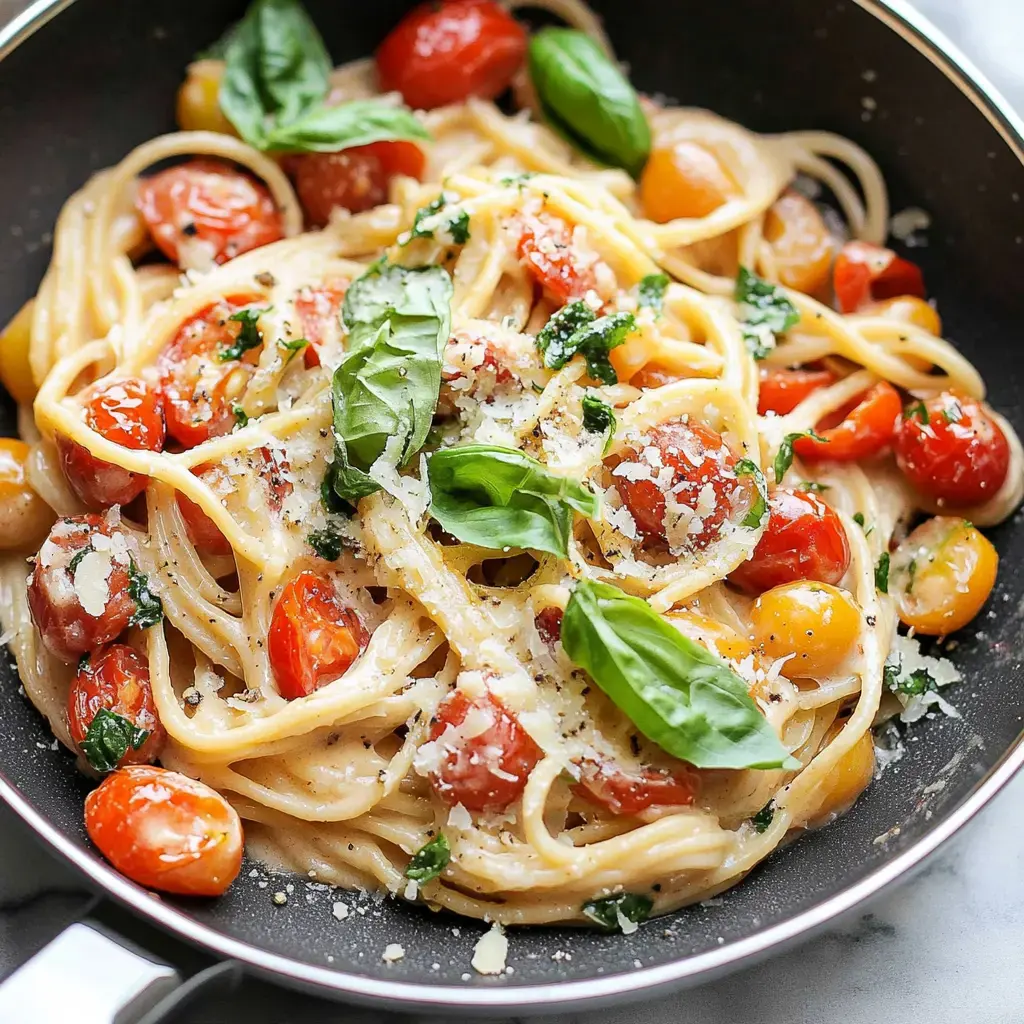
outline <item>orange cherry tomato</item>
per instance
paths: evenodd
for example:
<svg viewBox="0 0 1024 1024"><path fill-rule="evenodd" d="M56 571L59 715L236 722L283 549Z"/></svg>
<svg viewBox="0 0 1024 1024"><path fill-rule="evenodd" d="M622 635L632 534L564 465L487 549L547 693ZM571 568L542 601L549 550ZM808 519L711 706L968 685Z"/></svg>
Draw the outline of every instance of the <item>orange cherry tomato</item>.
<svg viewBox="0 0 1024 1024"><path fill-rule="evenodd" d="M286 157L285 167L292 178L308 223L311 227L323 227L328 223L333 209L340 208L356 213L368 210L387 201L390 180L399 174L422 180L427 160L421 148L410 141L381 141L332 153L310 153Z"/></svg>
<svg viewBox="0 0 1024 1024"><path fill-rule="evenodd" d="M125 629L137 608L128 590L129 554L121 531L111 526L105 517L97 514L87 514L82 516L58 519L37 554L33 570L28 579L28 601L33 620L46 647L57 657L72 663L81 655L113 640Z"/></svg>
<svg viewBox="0 0 1024 1024"><path fill-rule="evenodd" d="M647 363L630 378L629 382L635 387L642 389L652 389L665 386L683 379L686 375L663 367L655 363Z"/></svg>
<svg viewBox="0 0 1024 1024"><path fill-rule="evenodd" d="M219 793L202 783L181 774L154 766L132 765L113 772L85 800L85 825L91 840L112 865L131 880L150 889L191 896L215 896L223 894L240 871L243 848L243 835L239 815Z"/></svg>
<svg viewBox="0 0 1024 1024"><path fill-rule="evenodd" d="M740 192L734 178L712 151L698 142L682 140L669 147L655 149L650 155L640 179L640 199L645 215L654 222L663 223L679 218L704 218Z"/></svg>
<svg viewBox="0 0 1024 1024"><path fill-rule="evenodd" d="M591 267L582 265L572 247L572 231L565 222L557 218L541 215L526 222L517 247L518 257L541 286L561 305L581 298L596 285Z"/></svg>
<svg viewBox="0 0 1024 1024"><path fill-rule="evenodd" d="M443 0L419 5L403 18L385 39L377 51L376 60L381 90L400 92L408 105L418 109L430 109L463 101L470 97L493 99L506 90L525 57L527 42L525 29L500 5L492 0Z"/></svg>
<svg viewBox="0 0 1024 1024"><path fill-rule="evenodd" d="M449 806L461 804L470 811L502 811L522 795L530 773L542 757L542 752L512 713L490 692L472 701L460 690L455 690L442 700L432 721L429 739L440 743L444 751L443 759L430 780L437 795ZM472 711L484 719L480 724L474 723L469 737L460 736L459 729Z"/></svg>
<svg viewBox="0 0 1024 1024"><path fill-rule="evenodd" d="M319 348L330 340L341 342L341 330L340 311L349 282L343 278L315 286L303 287L294 300L295 311L299 319L302 335L309 343L302 352L306 368L320 365Z"/></svg>
<svg viewBox="0 0 1024 1024"><path fill-rule="evenodd" d="M872 387L837 426L817 430L822 441L807 437L801 438L794 443L794 449L801 458L810 461L828 460L835 461L855 461L874 456L892 441L902 406L898 391L883 380Z"/></svg>
<svg viewBox="0 0 1024 1024"><path fill-rule="evenodd" d="M55 518L55 513L30 485L28 478L28 468L31 452L29 445L17 438L0 438L0 552L32 548L39 544L46 535Z"/></svg>
<svg viewBox="0 0 1024 1024"><path fill-rule="evenodd" d="M646 767L634 772L628 772L614 762L587 758L580 762L581 781L571 788L576 795L602 806L617 815L634 815L654 807L688 806L693 804L699 791L699 778L696 771L682 764L674 772L664 768Z"/></svg>
<svg viewBox="0 0 1024 1024"><path fill-rule="evenodd" d="M970 398L945 392L926 400L916 402L907 407L899 424L893 444L898 466L916 489L946 506L963 507L981 503L992 497L1002 485L1009 470L1010 450L1005 434L980 403Z"/></svg>
<svg viewBox="0 0 1024 1024"><path fill-rule="evenodd" d="M845 244L836 261L833 273L833 284L839 311L843 313L857 312L868 303L906 295L923 298L926 294L922 272L917 265L896 255L892 250L861 241L853 241Z"/></svg>
<svg viewBox="0 0 1024 1024"><path fill-rule="evenodd" d="M735 491L746 486L743 479L738 480L734 470L736 460L721 436L715 431L700 424L675 421L653 428L644 439L644 446L640 451L634 450L613 469L614 484L640 532L649 537L667 539L666 516L666 492L671 491L675 502L693 511L687 532L688 543L695 549L704 548L717 537L734 503ZM661 465L672 469L668 483L658 479Z"/></svg>
<svg viewBox="0 0 1024 1024"><path fill-rule="evenodd" d="M307 569L286 584L274 607L268 637L268 655L280 694L289 700L308 695L322 685L344 674L369 642L369 635L355 611L342 604L330 580Z"/></svg>
<svg viewBox="0 0 1024 1024"><path fill-rule="evenodd" d="M83 395L86 422L89 427L110 441L132 450L162 451L165 439L162 395L140 378L125 378L100 385ZM83 446L62 435L57 435L56 445L63 473L72 489L86 505L104 508L117 504L127 504L145 489L148 479L144 474L134 473L95 457Z"/></svg>
<svg viewBox="0 0 1024 1024"><path fill-rule="evenodd" d="M769 499L770 516L767 527L749 560L740 564L729 576L730 581L751 592L757 593L800 580L812 580L836 585L845 575L850 563L850 549L844 528L836 512L814 495L806 492L777 488Z"/></svg>
<svg viewBox="0 0 1024 1024"><path fill-rule="evenodd" d="M809 294L818 293L827 282L833 254L833 242L826 225L815 204L795 191L786 191L767 211L764 224L764 237L771 247L779 280L784 286Z"/></svg>
<svg viewBox="0 0 1024 1024"><path fill-rule="evenodd" d="M760 379L758 406L758 413L763 416L771 412L781 415L788 414L815 391L836 382L836 375L828 370L800 369L787 369L762 366L759 371Z"/></svg>
<svg viewBox="0 0 1024 1024"><path fill-rule="evenodd" d="M117 766L152 763L159 755L166 739L166 733L158 717L151 686L148 664L144 657L127 645L114 643L91 655L79 668L69 690L67 710L70 734L75 743L81 745L96 715L102 708L118 714L150 734L137 750L129 747Z"/></svg>
<svg viewBox="0 0 1024 1024"><path fill-rule="evenodd" d="M182 250L200 252L207 262L220 264L252 249L277 241L284 236L281 216L266 186L227 162L204 158L183 163L140 180L136 203L155 243L170 260L181 263ZM195 259L185 259L185 265L196 265Z"/></svg>

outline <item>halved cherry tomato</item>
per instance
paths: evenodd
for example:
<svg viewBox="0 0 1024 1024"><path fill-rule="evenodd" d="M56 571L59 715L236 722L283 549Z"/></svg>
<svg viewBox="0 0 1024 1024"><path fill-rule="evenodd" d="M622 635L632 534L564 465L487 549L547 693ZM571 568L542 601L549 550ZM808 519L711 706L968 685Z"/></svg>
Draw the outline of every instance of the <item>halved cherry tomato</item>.
<svg viewBox="0 0 1024 1024"><path fill-rule="evenodd" d="M123 533L98 513L59 519L38 552L33 570L28 580L28 601L33 620L46 647L57 657L68 662L116 638L128 625L137 605L128 592L130 556Z"/></svg>
<svg viewBox="0 0 1024 1024"><path fill-rule="evenodd" d="M542 752L512 713L490 692L472 701L460 690L455 690L442 701L431 724L429 739L440 743L444 751L443 759L431 776L431 783L438 796L450 806L461 804L470 811L502 811L523 793L530 773L541 758ZM461 735L460 728L466 723L466 735Z"/></svg>
<svg viewBox="0 0 1024 1024"><path fill-rule="evenodd" d="M669 533L679 534L682 521L669 530L666 523L666 492L671 492L675 503L691 512L685 533L688 544L699 550L715 539L736 501L738 490L748 488L747 480L737 479L734 469L736 460L721 436L715 431L700 424L675 421L655 427L646 436L641 451L634 450L613 469L614 484L639 531L648 537L666 539ZM671 469L671 478L664 483L658 479L662 465Z"/></svg>
<svg viewBox="0 0 1024 1024"><path fill-rule="evenodd" d="M810 461L828 460L835 461L855 461L876 455L893 440L902 405L898 392L889 383L882 381L872 387L845 416L837 426L818 430L821 441L806 436L795 441L794 450L803 459Z"/></svg>
<svg viewBox="0 0 1024 1024"><path fill-rule="evenodd" d="M343 675L369 642L369 635L356 612L342 604L330 579L305 570L286 584L274 608L268 635L268 656L281 695L290 700L310 694L320 686Z"/></svg>
<svg viewBox="0 0 1024 1024"><path fill-rule="evenodd" d="M141 378L125 378L100 385L83 395L86 425L107 439L130 450L162 451L165 439L162 395ZM62 435L57 435L56 444L62 470L72 489L86 505L103 508L130 502L145 489L148 479L144 474L134 473L95 457L83 446Z"/></svg>
<svg viewBox="0 0 1024 1024"><path fill-rule="evenodd" d="M535 616L535 625L542 640L548 647L553 649L560 640L561 634L561 625L564 613L562 609L555 606L545 608Z"/></svg>
<svg viewBox="0 0 1024 1024"><path fill-rule="evenodd" d="M669 147L657 148L650 155L640 179L640 199L645 215L655 222L663 223L679 218L704 218L740 192L734 177L710 149L695 141L681 140Z"/></svg>
<svg viewBox="0 0 1024 1024"><path fill-rule="evenodd" d="M926 293L922 272L917 265L896 255L893 250L860 241L852 241L845 244L836 261L833 273L833 283L839 311L843 313L857 312L867 303L906 295L924 298Z"/></svg>
<svg viewBox="0 0 1024 1024"><path fill-rule="evenodd" d="M183 895L216 896L224 892L240 871L244 840L239 815L223 797L205 784L178 773L154 766L132 765L110 774L85 800L85 826L92 841L111 864L130 879L145 887Z"/></svg>
<svg viewBox="0 0 1024 1024"><path fill-rule="evenodd" d="M561 304L581 298L596 285L592 267L583 265L572 247L572 231L563 220L544 215L526 221L517 246L517 256L544 289Z"/></svg>
<svg viewBox="0 0 1024 1024"><path fill-rule="evenodd" d="M341 341L341 330L340 311L349 282L345 279L337 279L315 286L303 287L294 300L295 310L300 322L301 334L309 343L302 352L306 368L320 365L319 348L332 340Z"/></svg>
<svg viewBox="0 0 1024 1024"><path fill-rule="evenodd" d="M200 506L180 492L176 492L176 501L185 523L186 535L199 553L211 555L221 555L230 554L232 550L230 543L219 528ZM219 466L206 464L192 469L193 474L203 478L215 488L222 480L226 480L226 474Z"/></svg>
<svg viewBox="0 0 1024 1024"><path fill-rule="evenodd" d="M692 806L699 791L699 778L696 771L682 764L675 772L664 768L645 767L635 772L628 772L615 763L587 758L580 763L581 781L571 788L576 795L598 804L619 815L634 815L653 807Z"/></svg>
<svg viewBox="0 0 1024 1024"><path fill-rule="evenodd" d="M463 101L472 96L492 100L508 88L526 53L527 40L524 28L495 0L443 0L419 5L403 18L384 40L375 56L382 91L399 91L408 105L418 109L430 109Z"/></svg>
<svg viewBox="0 0 1024 1024"><path fill-rule="evenodd" d="M183 163L140 180L136 203L155 243L169 259L184 266L203 269L203 264L223 263L245 252L281 239L284 235L281 217L266 186L227 162L204 158Z"/></svg>
<svg viewBox="0 0 1024 1024"><path fill-rule="evenodd" d="M332 153L310 153L286 157L285 168L292 178L309 226L322 227L328 223L333 209L339 208L358 213L387 202L390 179L399 174L422 180L426 162L423 150L410 141L381 141Z"/></svg>
<svg viewBox="0 0 1024 1024"><path fill-rule="evenodd" d="M837 376L828 369L788 369L762 366L759 371L760 381L758 403L758 413L763 416L771 412L781 415L788 414L815 391L835 382Z"/></svg>
<svg viewBox="0 0 1024 1024"><path fill-rule="evenodd" d="M729 576L730 581L753 593L762 592L783 584L807 579L835 585L841 580L849 567L850 551L845 531L838 515L815 495L778 487L769 498L770 515L767 527L749 560L740 564Z"/></svg>
<svg viewBox="0 0 1024 1024"><path fill-rule="evenodd" d="M986 501L1000 489L1009 470L1010 448L1002 429L979 402L967 397L945 392L926 400L913 403L905 411L897 429L893 445L898 466L915 488L944 505L952 507L966 507Z"/></svg>
<svg viewBox="0 0 1024 1024"><path fill-rule="evenodd" d="M245 350L240 359L223 358L242 332L242 324L229 318L253 302L245 297L235 296L211 304L185 322L157 358L168 434L186 448L191 448L212 438L230 432L236 423L233 405L245 390L260 349Z"/></svg>
<svg viewBox="0 0 1024 1024"><path fill-rule="evenodd" d="M147 659L126 644L114 643L91 655L79 668L69 690L67 709L70 735L79 746L85 740L90 726L99 711L105 709L118 714L149 734L139 749L128 748L117 766L152 763L159 755L166 739L166 733L158 717L151 686Z"/></svg>
<svg viewBox="0 0 1024 1024"><path fill-rule="evenodd" d="M818 293L827 282L833 251L833 242L826 225L815 204L795 191L786 191L767 211L764 224L764 235L771 248L779 280L784 286L809 294Z"/></svg>

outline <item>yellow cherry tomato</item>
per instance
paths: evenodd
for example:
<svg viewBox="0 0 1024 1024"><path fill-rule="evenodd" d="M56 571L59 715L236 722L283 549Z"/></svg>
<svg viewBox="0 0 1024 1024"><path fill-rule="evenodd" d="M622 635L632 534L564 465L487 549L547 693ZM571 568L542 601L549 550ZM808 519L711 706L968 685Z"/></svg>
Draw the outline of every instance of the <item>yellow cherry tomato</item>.
<svg viewBox="0 0 1024 1024"><path fill-rule="evenodd" d="M176 118L180 129L188 131L209 131L232 135L238 134L221 110L218 95L224 68L223 62L212 60L199 60L188 66L186 79L178 90L176 106Z"/></svg>
<svg viewBox="0 0 1024 1024"><path fill-rule="evenodd" d="M942 337L942 324L940 316L933 306L920 297L907 295L892 298L870 304L865 310L865 314L889 317L918 327L938 337Z"/></svg>
<svg viewBox="0 0 1024 1024"><path fill-rule="evenodd" d="M821 823L845 812L865 789L872 779L875 767L875 756L871 733L867 731L839 760L816 790L816 796L820 801L808 817L809 822ZM839 731L835 728L832 735Z"/></svg>
<svg viewBox="0 0 1024 1024"><path fill-rule="evenodd" d="M769 209L765 217L764 236L772 249L779 280L783 285L808 294L818 293L829 279L833 255L833 242L823 219L814 204L799 193L787 191Z"/></svg>
<svg viewBox="0 0 1024 1024"><path fill-rule="evenodd" d="M678 218L703 218L740 193L738 185L729 171L709 149L694 141L683 140L669 147L654 149L648 161L640 180L640 198L645 216L661 224Z"/></svg>
<svg viewBox="0 0 1024 1024"><path fill-rule="evenodd" d="M44 539L56 517L54 512L36 493L27 482L25 468L30 449L28 445L17 439L0 437L0 550L14 550L33 547Z"/></svg>
<svg viewBox="0 0 1024 1024"><path fill-rule="evenodd" d="M0 335L0 382L16 401L21 405L31 404L36 394L36 388L31 370L29 358L34 300L29 300L21 308Z"/></svg>
<svg viewBox="0 0 1024 1024"><path fill-rule="evenodd" d="M902 543L892 557L889 590L897 603L900 619L920 633L931 635L945 635L961 628L975 618L992 591L997 574L998 556L992 544L972 525L960 518L938 516L928 520L915 529Z"/></svg>
<svg viewBox="0 0 1024 1024"><path fill-rule="evenodd" d="M755 644L773 659L794 655L782 668L782 673L789 678L826 676L832 674L847 657L857 640L861 626L860 612L851 598L843 591L829 584L801 581L776 587L762 594L751 609Z"/></svg>
<svg viewBox="0 0 1024 1024"><path fill-rule="evenodd" d="M755 653L753 644L727 625L695 612L685 610L667 613L665 618L684 635L708 648L711 652L729 661L740 662Z"/></svg>

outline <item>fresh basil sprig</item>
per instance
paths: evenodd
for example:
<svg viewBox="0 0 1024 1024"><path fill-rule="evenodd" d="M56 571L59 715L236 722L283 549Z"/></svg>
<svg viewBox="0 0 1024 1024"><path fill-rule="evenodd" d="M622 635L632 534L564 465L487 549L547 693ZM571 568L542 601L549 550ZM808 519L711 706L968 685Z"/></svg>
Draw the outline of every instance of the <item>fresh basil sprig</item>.
<svg viewBox="0 0 1024 1024"><path fill-rule="evenodd" d="M149 735L149 731L140 728L125 717L106 708L101 708L96 714L89 726L81 746L82 752L89 764L98 772L104 773L114 771L130 747L133 751L140 749Z"/></svg>
<svg viewBox="0 0 1024 1024"><path fill-rule="evenodd" d="M574 510L594 519L599 513L598 497L572 478L554 475L538 461L518 450L486 445L467 445L437 450L429 459L428 475L431 498L431 515L447 532L464 542L495 549L514 547L538 550L566 557Z"/></svg>
<svg viewBox="0 0 1024 1024"><path fill-rule="evenodd" d="M341 314L349 333L346 356L335 371L332 384L335 443L335 458L330 471L331 485L337 497L352 503L380 488L367 472L393 435L403 439L396 465L403 466L423 446L437 403L441 377L442 353L449 336L452 283L448 273L438 266L413 269L377 263L347 289Z"/></svg>
<svg viewBox="0 0 1024 1024"><path fill-rule="evenodd" d="M574 29L547 27L533 35L529 48L529 70L542 112L552 127L588 156L601 163L623 168L638 178L650 153L652 142L650 128L634 89L618 67L589 35Z"/></svg>
<svg viewBox="0 0 1024 1024"><path fill-rule="evenodd" d="M588 901L583 904L581 910L585 917L607 931L614 931L620 928L620 917L628 922L637 923L647 920L653 908L653 901L645 895L625 892L618 894Z"/></svg>
<svg viewBox="0 0 1024 1024"><path fill-rule="evenodd" d="M446 837L443 833L439 833L414 854L405 871L405 876L421 884L425 884L437 878L443 871L450 861L451 855L450 847Z"/></svg>
<svg viewBox="0 0 1024 1024"><path fill-rule="evenodd" d="M701 768L767 769L799 767L799 762L788 755L778 737L747 692L747 685L725 662L669 624L642 599L627 595L614 586L583 580L574 588L562 620L561 639L566 655L578 665L647 738L672 755Z"/></svg>
<svg viewBox="0 0 1024 1024"><path fill-rule="evenodd" d="M635 329L635 317L629 312L620 312L598 318L584 302L578 300L555 312L536 337L537 345L543 356L545 367L556 370L561 369L577 353L582 355L586 361L588 376L605 384L615 384L618 380L616 372L610 362L608 355L611 349L624 343L628 334Z"/></svg>
<svg viewBox="0 0 1024 1024"><path fill-rule="evenodd" d="M796 325L800 319L799 311L780 289L741 266L737 277L735 299L740 305L741 328L748 350L755 359L763 359L776 344L776 336Z"/></svg>
<svg viewBox="0 0 1024 1024"><path fill-rule="evenodd" d="M319 105L293 122L279 121L267 134L263 148L272 151L305 152L332 152L382 141L404 140L411 141L430 139L429 133L408 108L393 105L378 99L365 99L332 106Z"/></svg>

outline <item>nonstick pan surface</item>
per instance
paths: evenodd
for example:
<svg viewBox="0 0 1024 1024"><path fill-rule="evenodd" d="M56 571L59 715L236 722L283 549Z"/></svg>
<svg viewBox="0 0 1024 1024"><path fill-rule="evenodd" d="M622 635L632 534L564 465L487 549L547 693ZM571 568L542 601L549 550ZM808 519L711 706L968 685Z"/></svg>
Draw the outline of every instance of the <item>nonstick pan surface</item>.
<svg viewBox="0 0 1024 1024"><path fill-rule="evenodd" d="M1018 516L992 533L1003 562L991 604L951 654L966 679L949 695L963 716L916 723L906 737L906 754L874 783L846 817L778 852L723 898L650 922L628 937L557 927L512 932L508 974L498 979L477 977L468 965L482 926L393 901L326 892L247 863L231 891L217 902L189 902L149 895L109 869L89 848L81 820L86 784L21 691L12 661L0 662L0 792L44 839L110 894L156 923L221 955L234 957L285 982L345 998L408 1007L543 1010L559 1005L619 999L704 978L805 935L907 872L978 810L1022 762L1019 671L1024 654L1024 533ZM911 14L876 3L738 0L717 4L655 0L606 0L595 4L639 88L717 111L756 130L829 129L854 138L879 160L892 192L893 210L919 205L932 216L927 246L913 251L940 303L946 331L990 383L992 403L1024 433L1021 264L1024 260L1024 173L1019 125L987 85ZM58 12L0 61L0 322L5 322L37 287L48 259L52 227L62 202L96 169L115 163L133 146L173 126L173 99L186 63L243 12L241 0L81 0L37 4L23 28ZM368 54L407 7L399 0L307 0L336 62ZM383 964L380 954L389 942L401 942L407 954L398 964ZM342 895L354 910L343 923L332 916L332 903ZM14 433L12 405L2 409L2 433ZM286 906L275 906L270 896L292 885Z"/></svg>

